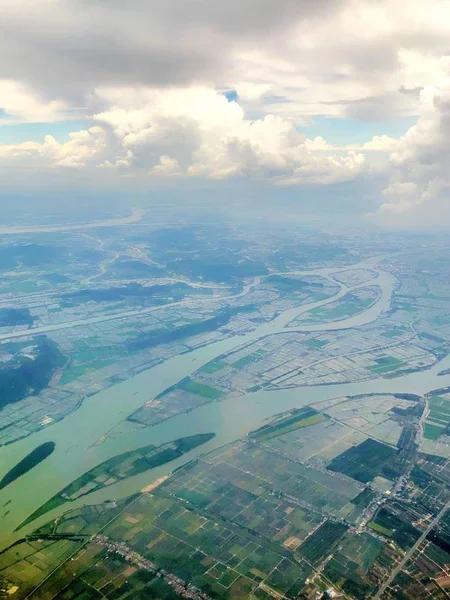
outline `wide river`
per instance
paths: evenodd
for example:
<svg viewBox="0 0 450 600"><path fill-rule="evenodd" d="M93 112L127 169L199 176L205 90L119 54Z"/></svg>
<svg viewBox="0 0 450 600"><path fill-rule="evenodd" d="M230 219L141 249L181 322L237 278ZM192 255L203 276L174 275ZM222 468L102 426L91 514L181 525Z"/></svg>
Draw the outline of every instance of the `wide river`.
<svg viewBox="0 0 450 600"><path fill-rule="evenodd" d="M376 270L378 277L362 285L379 285L382 291L380 298L372 307L354 317L328 324L284 328L290 321L300 314L312 308L330 303L349 292L345 285L331 298L285 311L273 320L244 335L237 335L173 358L153 368L86 399L80 408L61 421L11 445L0 448L0 478L35 447L47 441L56 442L55 452L38 466L0 492L0 547L6 545L68 509L68 504L47 514L14 534L13 529L47 500L76 478L97 464L119 453L150 444L158 445L181 437L198 433L215 432L217 436L207 444L172 462L85 497L70 504L70 508L114 498L118 499L134 493L157 478L201 454L242 437L274 414L296 407L339 396L383 392L398 392L422 394L434 389L450 385L450 376L437 376L437 372L450 367L450 355L428 370L389 380L378 379L357 383L305 387L275 391L261 391L207 404L188 413L180 414L149 428L137 429L130 422L123 425L124 434L111 437L101 444L94 445L98 440L144 403L221 354L249 342L270 334L292 331L335 330L356 327L372 322L389 309L393 291L398 281L391 274L376 268L378 258L374 258L354 266ZM313 273L326 276L346 269L318 270Z"/></svg>

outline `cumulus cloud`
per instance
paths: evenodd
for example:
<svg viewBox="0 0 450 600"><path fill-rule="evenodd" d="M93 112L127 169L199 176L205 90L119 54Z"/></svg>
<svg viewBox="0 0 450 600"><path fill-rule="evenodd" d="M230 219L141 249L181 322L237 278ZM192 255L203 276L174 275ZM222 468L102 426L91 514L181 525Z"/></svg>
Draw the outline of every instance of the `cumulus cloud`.
<svg viewBox="0 0 450 600"><path fill-rule="evenodd" d="M14 145L0 145L0 163L2 167L9 166L18 166L22 168L34 167L39 169L51 167L84 167L99 159L106 149L106 132L100 127L95 126L89 129L71 133L69 142L60 143L51 135L46 135L44 143L32 142L26 142Z"/></svg>
<svg viewBox="0 0 450 600"><path fill-rule="evenodd" d="M44 141L0 146L0 166L13 167L100 169L104 178L137 174L152 178L197 178L220 179L240 177L269 180L279 185L328 184L359 178L366 173L387 179L378 216L383 222L433 212L429 207L444 207L450 183L446 168L449 158L449 76L436 85L442 75L442 57L448 50L449 3L444 0L302 0L227 0L168 0L150 3L146 0L4 0L0 7L0 122L52 122L75 115L98 125L72 134L64 144L50 135ZM319 116L354 123L361 121L380 122L380 133L364 143L331 145L325 134L308 138L299 131ZM386 134L383 124L405 116L418 118L417 124L398 140Z"/></svg>
<svg viewBox="0 0 450 600"><path fill-rule="evenodd" d="M141 90L137 98L129 89L120 91L104 89L96 92L112 106L108 111L95 115L96 119L111 127L124 148L132 152L133 166L162 175L180 174L218 179L237 176L265 177L283 181L324 183L352 178L364 169L364 157L351 151L334 153L333 148L321 136L311 140L299 132L292 123L278 116L269 114L259 119L247 119L241 106L236 102L229 102L223 95L203 86L167 90L149 89Z"/></svg>
<svg viewBox="0 0 450 600"><path fill-rule="evenodd" d="M441 225L450 214L450 93L450 59L444 58L441 62L444 74L439 85L427 87L420 92L420 116L416 124L399 140L395 149L390 156L391 174L390 183L382 193L386 201L380 206L380 216L395 222L399 215L404 224L436 222L436 216L440 215Z"/></svg>
<svg viewBox="0 0 450 600"><path fill-rule="evenodd" d="M321 137L310 139L298 131L292 122L271 114L258 119L248 119L238 102L230 102L221 94L210 88L200 87L171 89L140 89L138 93L133 89L101 88L95 93L101 102L109 105L110 109L95 115L95 120L103 125L71 134L68 142L60 144L51 136L47 136L43 144L34 142L0 147L0 159L5 161L54 167L98 167L143 173L155 177L168 177L179 176L215 179L245 176L258 179L268 179L278 183L313 183L322 184L352 179L365 169L364 156L353 149L334 148Z"/></svg>
<svg viewBox="0 0 450 600"><path fill-rule="evenodd" d="M9 118L7 123L22 122L38 122L55 121L63 119L66 106L64 102L57 99L48 101L41 97L32 90L16 81L0 79L0 107Z"/></svg>

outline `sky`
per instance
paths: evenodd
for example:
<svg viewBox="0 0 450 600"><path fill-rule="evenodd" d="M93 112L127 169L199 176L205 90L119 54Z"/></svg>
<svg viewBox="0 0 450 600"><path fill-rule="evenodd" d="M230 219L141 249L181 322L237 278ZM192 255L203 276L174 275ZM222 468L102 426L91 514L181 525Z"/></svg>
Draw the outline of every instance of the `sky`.
<svg viewBox="0 0 450 600"><path fill-rule="evenodd" d="M330 211L341 212L341 204L381 227L408 229L450 228L450 45L448 39L450 1L441 0L205 0L5 0L0 3L0 174L4 197L46 188L57 194L73 186L96 190L127 189L129 193L170 188L181 196L214 189L238 191L240 184L248 196L277 198L287 194L291 198L327 198ZM342 188L355 196L343 201Z"/></svg>

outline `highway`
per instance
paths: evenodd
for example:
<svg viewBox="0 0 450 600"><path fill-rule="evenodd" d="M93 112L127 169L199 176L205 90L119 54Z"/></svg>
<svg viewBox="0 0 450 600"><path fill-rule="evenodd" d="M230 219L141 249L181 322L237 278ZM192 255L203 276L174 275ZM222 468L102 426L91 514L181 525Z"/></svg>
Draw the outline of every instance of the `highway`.
<svg viewBox="0 0 450 600"><path fill-rule="evenodd" d="M438 514L431 522L410 550L406 554L403 558L395 567L386 581L381 585L373 599L374 600L380 600L385 592L392 583L398 574L405 566L408 561L423 542L428 534L440 521L450 507L450 501L448 501Z"/></svg>

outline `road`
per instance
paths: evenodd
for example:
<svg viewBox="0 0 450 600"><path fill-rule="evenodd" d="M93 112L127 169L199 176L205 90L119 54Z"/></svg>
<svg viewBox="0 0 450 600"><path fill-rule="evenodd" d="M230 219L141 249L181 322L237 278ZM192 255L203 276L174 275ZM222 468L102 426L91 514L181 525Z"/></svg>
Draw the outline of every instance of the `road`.
<svg viewBox="0 0 450 600"><path fill-rule="evenodd" d="M441 519L450 507L450 501L448 501L435 518L431 521L429 525L419 538L412 548L408 551L404 557L393 570L387 580L381 585L373 599L374 600L380 600L387 589L392 583L399 572L400 572L417 549L423 542L430 531L439 523Z"/></svg>

